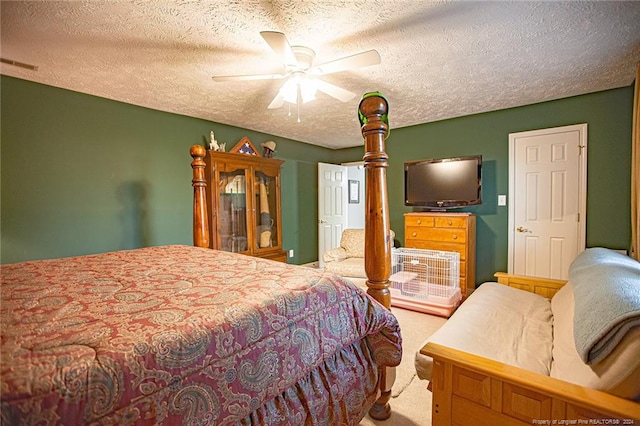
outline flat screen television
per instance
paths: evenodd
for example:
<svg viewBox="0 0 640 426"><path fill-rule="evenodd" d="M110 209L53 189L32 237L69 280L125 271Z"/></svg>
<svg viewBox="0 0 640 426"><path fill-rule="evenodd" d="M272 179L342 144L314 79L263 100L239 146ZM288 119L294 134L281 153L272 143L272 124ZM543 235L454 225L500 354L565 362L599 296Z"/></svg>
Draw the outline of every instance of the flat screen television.
<svg viewBox="0 0 640 426"><path fill-rule="evenodd" d="M436 210L441 210L481 204L482 200L481 192L482 162L482 155L409 161L404 163L404 177L405 205L424 207Z"/></svg>

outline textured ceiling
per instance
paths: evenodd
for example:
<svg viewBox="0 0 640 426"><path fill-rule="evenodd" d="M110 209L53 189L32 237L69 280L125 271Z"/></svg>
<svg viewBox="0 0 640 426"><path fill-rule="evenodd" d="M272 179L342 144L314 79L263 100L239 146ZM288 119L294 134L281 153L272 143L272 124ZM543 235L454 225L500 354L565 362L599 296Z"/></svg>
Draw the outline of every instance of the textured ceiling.
<svg viewBox="0 0 640 426"><path fill-rule="evenodd" d="M355 110L362 93L379 90L389 98L392 129L454 117L528 104L631 85L640 56L640 2L447 2L374 0L178 1L133 1L31 2L3 1L1 5L0 53L3 58L38 66L37 72L2 63L2 74L155 109L201 118L327 147L336 148L363 145ZM295 108L267 109L283 80L213 82L212 75L271 73L282 72L281 62L259 34L265 30L285 32L291 44L308 46L316 51L316 64L375 48L383 59L379 65L324 76L325 80L359 95L346 104L320 93L317 99L302 106L300 123L296 123Z"/></svg>

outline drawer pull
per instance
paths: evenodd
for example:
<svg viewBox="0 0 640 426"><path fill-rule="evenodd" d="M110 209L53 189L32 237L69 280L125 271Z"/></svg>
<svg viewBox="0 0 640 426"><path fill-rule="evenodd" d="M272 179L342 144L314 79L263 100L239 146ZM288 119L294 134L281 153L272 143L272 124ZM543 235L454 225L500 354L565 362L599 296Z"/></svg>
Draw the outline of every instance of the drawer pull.
<svg viewBox="0 0 640 426"><path fill-rule="evenodd" d="M449 227L450 226L452 225L452 221L450 219L448 222Z"/></svg>
<svg viewBox="0 0 640 426"><path fill-rule="evenodd" d="M455 233L452 237L455 241L458 237Z"/></svg>
<svg viewBox="0 0 640 426"><path fill-rule="evenodd" d="M417 232L413 232L412 235L413 237L417 237Z"/></svg>
<svg viewBox="0 0 640 426"><path fill-rule="evenodd" d="M417 222L418 225L421 225L422 223L423 222L419 219Z"/></svg>

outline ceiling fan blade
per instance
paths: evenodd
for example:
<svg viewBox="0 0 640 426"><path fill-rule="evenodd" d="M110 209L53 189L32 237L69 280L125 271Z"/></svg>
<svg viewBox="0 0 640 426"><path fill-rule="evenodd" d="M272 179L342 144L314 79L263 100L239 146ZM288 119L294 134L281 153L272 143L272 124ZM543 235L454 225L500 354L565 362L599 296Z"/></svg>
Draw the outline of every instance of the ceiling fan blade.
<svg viewBox="0 0 640 426"><path fill-rule="evenodd" d="M363 67L378 64L381 62L381 58L379 54L375 49L345 57L319 65L310 70L313 74L323 75L347 70L355 68Z"/></svg>
<svg viewBox="0 0 640 426"><path fill-rule="evenodd" d="M213 76L212 79L217 82L224 81L252 80L260 80L277 79L281 79L287 76L287 74L259 74L257 75L239 75L217 76Z"/></svg>
<svg viewBox="0 0 640 426"><path fill-rule="evenodd" d="M326 94L343 102L346 102L352 99L356 96L353 92L348 91L325 81L317 79L317 89Z"/></svg>
<svg viewBox="0 0 640 426"><path fill-rule="evenodd" d="M270 109L274 109L282 107L285 101L284 98L280 92L279 91L267 108Z"/></svg>
<svg viewBox="0 0 640 426"><path fill-rule="evenodd" d="M293 51L285 35L281 32L269 31L263 31L259 33L275 53L281 57L285 65L293 67L297 67L297 60Z"/></svg>

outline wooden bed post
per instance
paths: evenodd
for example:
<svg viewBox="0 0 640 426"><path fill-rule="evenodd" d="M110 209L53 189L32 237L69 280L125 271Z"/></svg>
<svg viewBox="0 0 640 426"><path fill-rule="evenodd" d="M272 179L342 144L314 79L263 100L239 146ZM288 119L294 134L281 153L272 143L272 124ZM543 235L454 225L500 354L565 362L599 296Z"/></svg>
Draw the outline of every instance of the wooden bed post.
<svg viewBox="0 0 640 426"><path fill-rule="evenodd" d="M365 269L367 276L368 293L386 307L390 309L389 277L391 273L391 247L386 176L386 169L388 165L388 157L385 151L385 140L388 130L388 126L381 118L389 112L386 100L379 96L374 95L363 98L360 104L359 111L365 122L362 127L362 131L365 141L365 148L364 163L366 180L365 211Z"/></svg>
<svg viewBox="0 0 640 426"><path fill-rule="evenodd" d="M205 191L207 184L205 177L205 163L204 158L206 154L205 148L200 145L193 145L190 150L190 154L193 158L191 165L193 172L192 185L194 189L193 214L193 242L194 246L207 248L210 246L209 239L209 226L206 197Z"/></svg>
<svg viewBox="0 0 640 426"><path fill-rule="evenodd" d="M368 278L366 283L368 287L367 293L390 310L391 302L389 286L389 279L391 272L391 253L392 241L390 233L386 173L388 165L388 157L385 151L385 139L388 133L388 125L385 121L388 113L388 105L386 99L376 92L364 96L359 106L359 114L362 125L362 134L365 140L365 148L364 163L366 179L365 212L365 271ZM395 379L395 368L382 367L380 371L380 380L379 384L381 395L369 412L370 417L379 420L389 419L391 411L389 403L393 383Z"/></svg>

